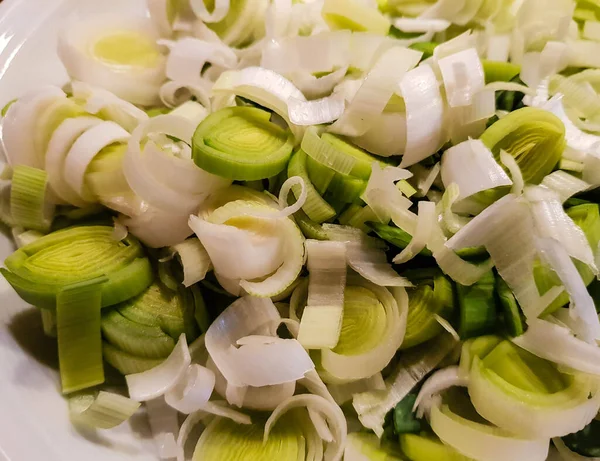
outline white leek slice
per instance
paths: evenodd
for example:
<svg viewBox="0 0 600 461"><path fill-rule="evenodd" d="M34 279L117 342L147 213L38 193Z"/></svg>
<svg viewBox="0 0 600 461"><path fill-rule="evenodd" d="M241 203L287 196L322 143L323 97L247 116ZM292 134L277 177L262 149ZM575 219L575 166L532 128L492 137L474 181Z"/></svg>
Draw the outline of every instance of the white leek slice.
<svg viewBox="0 0 600 461"><path fill-rule="evenodd" d="M83 101L85 110L91 114L106 118L120 125L130 133L140 124L148 119L147 113L137 107L133 104L104 89L91 85L87 83L74 81L70 84L74 99Z"/></svg>
<svg viewBox="0 0 600 461"><path fill-rule="evenodd" d="M212 84L201 78L197 84L193 84L184 82L172 81L168 81L162 85L159 91L159 95L162 102L168 107L177 107L194 98L198 101L205 107L210 108L211 106L210 95L210 89Z"/></svg>
<svg viewBox="0 0 600 461"><path fill-rule="evenodd" d="M166 403L180 412L186 414L190 414L203 408L209 400L215 386L215 374L210 370L205 367L195 364L189 366L185 375L175 386L165 394L165 399Z"/></svg>
<svg viewBox="0 0 600 461"><path fill-rule="evenodd" d="M211 222L192 215L190 219L190 224L207 250L217 273L226 278L233 279L241 279L239 286L254 296L274 296L282 292L294 282L301 270L304 260L304 238L297 226L290 218L280 216L284 211L254 202L239 201L230 203L216 210L209 218ZM239 251L247 254L249 258L239 258ZM236 220L240 221L240 227L235 227ZM253 281L261 277L263 281Z"/></svg>
<svg viewBox="0 0 600 461"><path fill-rule="evenodd" d="M236 348L238 341L261 328L280 321L279 313L270 299L247 296L239 299L229 306L215 321L206 333L206 347L215 364L230 385L238 387L251 386L257 387L281 384L295 381L303 377L306 372L314 368L312 361L306 352L296 340L283 340L274 336L267 341L249 343Z"/></svg>
<svg viewBox="0 0 600 461"><path fill-rule="evenodd" d="M144 372L125 376L129 390L130 396L133 400L141 402L155 399L163 395L173 388L185 375L191 362L191 359L185 336L182 334L172 352L166 360L156 367Z"/></svg>
<svg viewBox="0 0 600 461"><path fill-rule="evenodd" d="M154 248L160 248L174 245L183 241L193 233L192 229L188 226L189 214L174 213L160 209L151 205L146 205L140 214L134 214L130 217L121 216L120 220L122 224L126 226L129 232L134 235L148 246ZM115 204L110 204L111 208L115 208Z"/></svg>
<svg viewBox="0 0 600 461"><path fill-rule="evenodd" d="M412 202L405 197L395 184L396 181L405 180L413 176L411 172L397 167L389 167L382 168L379 163L373 162L369 179L366 189L361 198L374 212L382 223L386 224L392 219L400 227L407 232L412 235L416 225L416 214L413 220L408 220L404 218L413 214L407 210L412 206Z"/></svg>
<svg viewBox="0 0 600 461"><path fill-rule="evenodd" d="M383 54L367 75L342 117L329 127L329 131L348 136L360 136L366 133L383 111L405 73L417 65L421 57L422 53L406 48L390 48Z"/></svg>
<svg viewBox="0 0 600 461"><path fill-rule="evenodd" d="M455 386L466 386L468 383L468 379L462 376L458 366L450 366L434 372L423 384L416 399L413 410L417 408L417 416L422 418L425 413L429 414L435 401L434 397L438 395L443 391Z"/></svg>
<svg viewBox="0 0 600 461"><path fill-rule="evenodd" d="M322 349L321 354L321 365L325 371L338 380L349 381L368 378L381 371L387 366L402 343L406 329L406 322L408 311L408 296L405 289L401 287L394 289L394 297L387 288L380 287L361 278L353 278L348 285L365 289L370 296L362 298L363 302L368 300L369 304L357 306L364 319L372 318L373 324L369 323L365 330L360 331L362 344L356 344L356 341L346 340L343 345L341 341L336 349ZM384 325L383 331L376 328L377 316L380 320L383 313ZM346 313L353 302L361 303L358 295L356 300L348 299L345 304ZM353 323L346 321L348 331L352 334L354 328ZM378 312L368 313L371 309ZM354 329L354 334L360 333ZM375 333L378 337L372 338ZM369 326L373 331L368 331Z"/></svg>
<svg viewBox="0 0 600 461"><path fill-rule="evenodd" d="M418 216L414 234L408 245L397 255L393 258L393 263L400 264L407 262L416 256L419 252L425 248L431 237L434 226L437 226L436 220L437 218L435 205L433 202L421 201L418 204Z"/></svg>
<svg viewBox="0 0 600 461"><path fill-rule="evenodd" d="M341 405L352 400L353 396L360 393L386 389L385 384L381 373L376 373L376 374L368 378L341 384L328 384L328 388L332 396L339 405Z"/></svg>
<svg viewBox="0 0 600 461"><path fill-rule="evenodd" d="M600 348L595 344L590 344L574 337L569 329L544 320L532 319L528 321L528 329L525 334L513 339L514 343L538 356L572 369L593 375L600 375Z"/></svg>
<svg viewBox="0 0 600 461"><path fill-rule="evenodd" d="M343 68L349 66L350 54L351 32L347 30L328 31L309 36L288 37L266 45L262 54L261 65L263 67L285 75L296 73L309 74L327 72L331 72L338 68ZM316 54L315 50L320 50Z"/></svg>
<svg viewBox="0 0 600 461"><path fill-rule="evenodd" d="M312 74L304 72L295 72L290 74L289 77L292 82L307 98L314 99L326 96L332 93L334 89L344 78L349 67L345 66L338 69L324 76L316 77Z"/></svg>
<svg viewBox="0 0 600 461"><path fill-rule="evenodd" d="M537 249L534 237L534 224L528 204L513 195L509 194L487 208L467 224L447 242L447 247L454 250L470 246L485 245L499 274L507 283L515 295L526 316L537 316L546 307L540 304L541 297L538 292L533 275L533 264L537 254ZM553 299L546 299L548 305Z"/></svg>
<svg viewBox="0 0 600 461"><path fill-rule="evenodd" d="M190 158L181 158L166 151L151 141L146 143L142 151L141 144L145 137L152 133L159 133L172 136L185 142L190 142L196 127L191 121L180 116L172 115L159 115L139 125L133 133L129 141L128 150L123 163L123 170L127 180L133 191L149 203L173 213L187 213L196 209L207 194L228 185L229 181L206 172L196 166Z"/></svg>
<svg viewBox="0 0 600 461"><path fill-rule="evenodd" d="M221 21L226 17L230 10L230 0L217 0L214 2L214 6L211 12L209 12L206 5L203 0L190 0L189 4L195 15L205 23L217 23Z"/></svg>
<svg viewBox="0 0 600 461"><path fill-rule="evenodd" d="M103 391L96 393L85 393L76 395L69 398L69 412L71 420L76 423L103 429L109 429L118 426L131 417L140 408L140 403L120 395Z"/></svg>
<svg viewBox="0 0 600 461"><path fill-rule="evenodd" d="M129 138L129 133L116 123L108 121L101 123L90 128L84 133L74 142L66 156L64 163L64 179L70 188L78 194L79 203L91 202L95 199L91 193L85 189L85 174L88 167L96 155L104 148L112 144L117 143L127 142Z"/></svg>
<svg viewBox="0 0 600 461"><path fill-rule="evenodd" d="M538 235L543 238L550 238L559 242L569 255L587 264L596 274L598 270L595 266L593 252L583 231L566 213L563 208L561 198L557 193L542 186L537 187L530 187L525 190L525 197L531 202L531 208Z"/></svg>
<svg viewBox="0 0 600 461"><path fill-rule="evenodd" d="M339 461L342 457L347 435L347 426L346 419L342 411L338 406L322 397L315 395L297 395L289 399L276 408L267 421L265 425L264 440L266 442L275 424L285 413L294 408L306 408L315 412L324 418L333 438L332 442L327 444L323 458L324 461Z"/></svg>
<svg viewBox="0 0 600 461"><path fill-rule="evenodd" d="M170 459L176 456L178 451L176 440L177 440L179 428L177 411L168 405L163 397L159 397L146 402L146 407L148 415L148 419L154 442L158 452L158 456L162 459Z"/></svg>
<svg viewBox="0 0 600 461"><path fill-rule="evenodd" d="M451 55L438 60L437 63L440 69L445 87L447 100L450 107L460 107L470 105L473 101L474 95L485 87L485 81L483 67L480 59L475 48L471 48Z"/></svg>
<svg viewBox="0 0 600 461"><path fill-rule="evenodd" d="M416 32L442 32L452 25L450 22L442 19L426 19L402 17L395 19L393 23L396 28L402 31L411 33Z"/></svg>
<svg viewBox="0 0 600 461"><path fill-rule="evenodd" d="M574 195L587 190L592 186L590 184L562 170L557 170L546 176L540 184L551 189L557 193L563 203L568 199Z"/></svg>
<svg viewBox="0 0 600 461"><path fill-rule="evenodd" d="M288 80L282 76L270 70L259 67L247 67L241 70L224 72L215 83L212 89L213 95L221 97L228 97L233 94L247 98L274 111L290 124L290 127L298 139L302 136L304 130L290 122L288 116L288 99L294 98L300 101L306 100L303 94Z"/></svg>
<svg viewBox="0 0 600 461"><path fill-rule="evenodd" d="M178 2L171 0L147 0L146 4L152 20L162 36L171 36L173 33L173 26L179 12L178 9Z"/></svg>
<svg viewBox="0 0 600 461"><path fill-rule="evenodd" d="M571 383L563 391L547 394L523 393L523 397L519 399L509 392L522 393L517 389L513 390L513 385L505 381L496 383L497 374L487 375L479 357L475 357L470 376L468 388L472 403L479 414L499 427L524 437L539 439L562 436L581 430L592 421L600 409L600 397L590 377L582 375L573 377ZM516 413L520 418L513 418Z"/></svg>
<svg viewBox="0 0 600 461"><path fill-rule="evenodd" d="M289 382L277 385L257 387L248 386L243 388L244 390L239 402L229 401L230 404L245 408L256 410L273 410L284 401L293 396L296 390L296 382ZM207 367L214 372L216 377L215 391L225 399L233 386L229 385L214 363L213 359L209 359L207 363Z"/></svg>
<svg viewBox="0 0 600 461"><path fill-rule="evenodd" d="M178 254L180 260L183 268L184 276L183 285L188 287L204 279L211 266L210 258L202 244L198 239L188 239L171 247L174 252Z"/></svg>
<svg viewBox="0 0 600 461"><path fill-rule="evenodd" d="M435 73L429 65L424 64L406 73L400 84L400 88L406 107L406 146L400 167L405 167L415 164L435 153L443 142L443 127L444 105Z"/></svg>
<svg viewBox="0 0 600 461"><path fill-rule="evenodd" d="M47 86L38 90L27 93L17 101L11 105L3 119L2 128L3 134L2 141L8 163L12 166L21 164L37 168L43 168L43 152L36 152L34 138L38 118L45 109L58 100L65 98L65 94L61 89L51 86Z"/></svg>
<svg viewBox="0 0 600 461"><path fill-rule="evenodd" d="M407 279L398 275L392 268L388 262L379 240L369 237L359 229L331 224L324 224L323 227L331 240L346 243L348 265L366 279L379 286L390 286L407 287L412 285Z"/></svg>
<svg viewBox="0 0 600 461"><path fill-rule="evenodd" d="M446 187L453 183L457 184L459 191L458 201L478 192L502 186L512 186L512 181L494 158L491 151L479 140L469 140L456 145L444 152L442 160L441 178Z"/></svg>
<svg viewBox="0 0 600 461"><path fill-rule="evenodd" d="M508 459L539 461L546 460L549 449L548 439L529 439L515 436L508 432L485 425L467 420L451 412L447 407L439 402L432 407L430 422L432 428L435 433L445 444L449 445L464 455L479 461L504 461Z"/></svg>
<svg viewBox="0 0 600 461"><path fill-rule="evenodd" d="M99 86L132 103L148 106L159 104L158 90L164 79L164 59L155 43L158 37L150 21L146 18L134 16L126 17L114 15L105 15L83 20L71 20L63 28L58 40L58 53L70 76L74 79Z"/></svg>
<svg viewBox="0 0 600 461"><path fill-rule="evenodd" d="M515 195L519 195L523 192L524 186L524 181L522 173L518 164L515 158L504 150L501 150L500 155L500 160L504 166L508 169L513 184L511 188L511 193ZM552 175L550 175L545 178L547 178Z"/></svg>
<svg viewBox="0 0 600 461"><path fill-rule="evenodd" d="M201 77L202 71L207 63L226 69L234 68L237 64L238 59L236 54L227 46L220 42L210 42L188 37L176 41L166 40L159 40L159 44L169 47L170 52L166 62L166 76L170 79L182 83L193 85L199 84Z"/></svg>
<svg viewBox="0 0 600 461"><path fill-rule="evenodd" d="M291 123L300 126L305 126L316 125L333 122L341 117L345 109L345 104L343 98L336 94L320 99L311 101L307 101L290 98L288 101L288 115Z"/></svg>
<svg viewBox="0 0 600 461"><path fill-rule="evenodd" d="M367 392L355 395L353 399L353 405L358 414L360 420L364 427L371 429L380 437L383 433L383 426L386 414L399 402L428 374L454 349L456 343L452 336L444 333L431 342L405 352L389 377L386 381L386 389Z"/></svg>
<svg viewBox="0 0 600 461"><path fill-rule="evenodd" d="M353 143L373 154L386 157L398 155L404 153L407 140L407 118L406 114L398 112L383 112L377 119L373 126L362 136L352 138Z"/></svg>
<svg viewBox="0 0 600 461"><path fill-rule="evenodd" d="M77 193L67 184L64 178L64 170L65 158L78 138L88 130L102 123L99 118L91 117L78 117L65 120L54 132L49 142L45 157L45 169L48 175L48 181L54 194L63 201L74 205L83 204Z"/></svg>
<svg viewBox="0 0 600 461"><path fill-rule="evenodd" d="M557 241L549 238L541 238L536 243L540 252L542 259L556 272L571 300L570 310L574 325L574 332L585 341L592 342L600 338L600 320L596 311L594 301L587 290L585 285L575 265L563 245Z"/></svg>
<svg viewBox="0 0 600 461"><path fill-rule="evenodd" d="M344 293L346 282L346 245L341 242L307 240L305 243L307 255L307 267L309 271L308 300L302 318L298 335L298 341L307 349L333 348L337 345L341 331L344 305Z"/></svg>

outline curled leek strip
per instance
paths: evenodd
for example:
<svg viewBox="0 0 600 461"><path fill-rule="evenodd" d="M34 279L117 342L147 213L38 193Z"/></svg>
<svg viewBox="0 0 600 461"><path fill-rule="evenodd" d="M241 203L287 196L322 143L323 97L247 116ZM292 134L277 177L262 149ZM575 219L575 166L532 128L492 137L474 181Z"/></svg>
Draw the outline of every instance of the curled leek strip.
<svg viewBox="0 0 600 461"><path fill-rule="evenodd" d="M211 173L235 180L256 180L275 176L285 169L293 148L293 135L270 121L270 113L254 107L233 107L223 109L210 115L197 128L193 138L193 152L194 162L201 168Z"/></svg>
<svg viewBox="0 0 600 461"><path fill-rule="evenodd" d="M161 361L168 357L174 348L177 339L184 333L190 341L198 336L198 327L196 323L194 308L196 299L201 300L201 294L197 288L186 289L182 288L174 293L158 283L154 283L142 294L114 307L103 315L102 322L102 330L105 342L105 349L108 344L110 351L105 357L108 362L124 374L128 374L140 371L140 367L134 366L130 368L118 358L124 355L143 360ZM199 306L203 311L203 303Z"/></svg>
<svg viewBox="0 0 600 461"><path fill-rule="evenodd" d="M109 429L119 425L131 417L140 408L140 403L131 400L131 399L109 392L102 391L98 392L77 394L69 398L69 411L71 420L76 423L96 428L105 429Z"/></svg>
<svg viewBox="0 0 600 461"><path fill-rule="evenodd" d="M304 239L301 232L291 219L280 215L281 211L259 202L239 200L227 203L214 211L205 219L195 216L190 216L190 225L208 252L217 275L234 281L233 285L237 285L253 296L274 296L282 292L293 283L301 271L304 260Z"/></svg>
<svg viewBox="0 0 600 461"><path fill-rule="evenodd" d="M565 128L560 119L547 111L530 107L520 109L510 113L488 128L482 135L480 139L494 154L497 159L502 149L514 157L521 170L525 182L539 184L553 169L561 158L565 145Z"/></svg>
<svg viewBox="0 0 600 461"><path fill-rule="evenodd" d="M102 296L101 303L103 307L119 303L139 294L152 283L153 275L149 260L145 257L140 243L130 235L121 241L114 240L112 236L113 228L108 226L83 226L69 228L51 233L19 249L5 260L5 268L0 269L2 274L24 300L41 308L52 309L56 308L56 296L66 286L105 275L108 279L101 287Z"/></svg>

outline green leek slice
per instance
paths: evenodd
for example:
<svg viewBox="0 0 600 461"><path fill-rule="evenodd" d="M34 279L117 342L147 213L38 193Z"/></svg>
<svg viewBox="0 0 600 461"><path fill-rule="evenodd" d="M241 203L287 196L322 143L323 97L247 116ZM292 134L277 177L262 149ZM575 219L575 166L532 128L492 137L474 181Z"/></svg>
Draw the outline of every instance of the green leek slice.
<svg viewBox="0 0 600 461"><path fill-rule="evenodd" d="M581 431L563 437L562 440L567 447L572 451L586 457L600 457L600 420L595 419Z"/></svg>
<svg viewBox="0 0 600 461"><path fill-rule="evenodd" d="M524 333L524 329L523 320L521 316L521 311L512 291L501 277L496 278L496 291L498 296L498 300L502 309L504 323L509 335L513 337L519 336Z"/></svg>
<svg viewBox="0 0 600 461"><path fill-rule="evenodd" d="M554 168L559 161L566 145L564 125L560 119L548 111L531 107L527 107L512 112L489 127L482 135L480 139L494 154L497 160L500 155L500 151L504 150L513 156L521 170L525 183L539 184Z"/></svg>
<svg viewBox="0 0 600 461"><path fill-rule="evenodd" d="M382 14L376 9L363 4L356 0L326 0L322 9L322 16L332 30L344 29L348 29L359 32L370 32L381 35L387 35L391 26L389 19Z"/></svg>
<svg viewBox="0 0 600 461"><path fill-rule="evenodd" d="M345 459L371 461L402 461L404 458L396 446L389 443L381 442L375 434L356 432L348 434L347 442L345 452Z"/></svg>
<svg viewBox="0 0 600 461"><path fill-rule="evenodd" d="M196 304L201 295L197 288L180 288L176 291L171 291L156 281L142 294L114 307L103 314L102 321L102 331L105 342L105 360L119 370L125 369L129 371L133 368L145 368L145 360L150 358L150 363L160 362L169 356L181 334L185 334L188 341L192 341L199 335L196 317ZM203 302L199 308L203 313L199 316L204 326L208 325ZM135 359L141 359L142 363L135 363ZM107 345L110 350L107 354Z"/></svg>
<svg viewBox="0 0 600 461"><path fill-rule="evenodd" d="M307 198L302 209L311 220L317 223L321 223L329 220L336 216L336 211L322 198L314 187L308 175L307 168L307 156L302 150L298 150L291 159L288 165L288 177L298 176L303 179L307 193ZM293 186L292 191L297 199L300 195L300 190Z"/></svg>
<svg viewBox="0 0 600 461"><path fill-rule="evenodd" d="M485 80L486 84L498 81L509 82L519 75L521 71L521 67L515 64L498 61L482 60L485 76Z"/></svg>
<svg viewBox="0 0 600 461"><path fill-rule="evenodd" d="M469 459L459 453L449 446L444 444L436 438L430 435L426 434L421 435L405 433L400 435L399 440L400 446L404 455L411 461L468 461Z"/></svg>
<svg viewBox="0 0 600 461"><path fill-rule="evenodd" d="M228 107L220 110L210 115L200 123L193 137L193 160L200 168L217 175L235 180L257 180L275 176L285 169L293 149L294 141L293 135L289 130L285 130L270 121L271 113L254 107Z"/></svg>
<svg viewBox="0 0 600 461"><path fill-rule="evenodd" d="M438 271L431 276L419 281L409 275L409 279L418 284L416 288L407 290L409 294L409 306L406 333L400 349L407 349L423 343L442 333L444 329L436 319L435 314L444 318L449 318L454 310L454 297L452 284L448 278Z"/></svg>
<svg viewBox="0 0 600 461"><path fill-rule="evenodd" d="M308 175L316 190L322 195L326 192L336 172L325 165L316 161L312 157L308 157L306 167Z"/></svg>
<svg viewBox="0 0 600 461"><path fill-rule="evenodd" d="M45 171L24 165L16 165L13 170L11 193L10 194L10 208L13 222L17 226L42 232L47 232L50 228L55 207L48 204L46 195L48 186L47 175Z"/></svg>
<svg viewBox="0 0 600 461"><path fill-rule="evenodd" d="M100 329L101 317L102 286L107 280L105 276L78 283L62 288L57 297L57 325L58 347L62 391L66 394L85 389L105 382L102 358L102 345Z"/></svg>
<svg viewBox="0 0 600 461"><path fill-rule="evenodd" d="M199 440L193 455L193 461L221 461L228 460L245 461L264 460L295 461L304 459L305 445L302 429L291 414L284 415L272 429L267 441L263 443L264 433L264 426L260 423L241 425L227 418L217 418L212 421L203 433Z"/></svg>
<svg viewBox="0 0 600 461"><path fill-rule="evenodd" d="M474 284L470 286L456 285L460 314L459 334L462 339L467 339L471 337L484 335L493 332L496 326L497 318L495 291L495 278L493 272L490 271Z"/></svg>
<svg viewBox="0 0 600 461"><path fill-rule="evenodd" d="M320 137L316 128L310 127L306 132L302 140L301 146L303 151L315 161L343 175L349 175L364 180L368 180L370 176L372 163L377 162L385 164L384 161L370 154L365 150L356 146L342 137L329 133L323 133Z"/></svg>
<svg viewBox="0 0 600 461"><path fill-rule="evenodd" d="M0 268L0 272L26 302L42 308L55 310L57 294L66 286L101 276L107 277L107 281L101 286L102 296L101 305L105 307L119 303L139 294L151 284L154 277L149 260L145 257L141 244L131 235L120 241L113 239L113 228L109 226L79 226L53 232L19 249L5 260L5 268Z"/></svg>
<svg viewBox="0 0 600 461"><path fill-rule="evenodd" d="M103 344L103 354L105 361L124 375L139 373L149 370L161 364L164 359L156 359L137 357L131 354L125 352L104 341Z"/></svg>
<svg viewBox="0 0 600 461"><path fill-rule="evenodd" d="M410 393L395 406L393 413L394 430L396 434L417 433L421 430L421 423L415 416L413 409L416 401L417 395L413 393Z"/></svg>
<svg viewBox="0 0 600 461"><path fill-rule="evenodd" d="M119 425L131 417L139 408L141 404L121 395L103 391L98 392L87 392L75 395L69 398L69 409L70 417L73 422L91 427L103 429L110 429Z"/></svg>

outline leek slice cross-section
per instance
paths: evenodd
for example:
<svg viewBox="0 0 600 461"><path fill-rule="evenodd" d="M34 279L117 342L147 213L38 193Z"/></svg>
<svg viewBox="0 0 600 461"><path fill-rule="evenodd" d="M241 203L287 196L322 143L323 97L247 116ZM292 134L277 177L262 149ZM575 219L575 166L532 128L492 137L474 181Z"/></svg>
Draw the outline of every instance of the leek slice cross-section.
<svg viewBox="0 0 600 461"><path fill-rule="evenodd" d="M41 308L54 310L57 304L57 295L63 288L76 283L104 276L108 279L101 287L101 305L104 307L119 303L137 295L149 286L154 278L149 260L145 257L142 246L134 237L128 236L120 242L112 238L113 228L109 226L80 226L60 230L47 235L19 249L5 260L5 268L0 268L0 272L26 302Z"/></svg>
<svg viewBox="0 0 600 461"><path fill-rule="evenodd" d="M12 218L15 225L27 229L31 229L46 233L50 228L55 207L48 204L46 195L48 183L47 175L45 171L24 165L16 165L13 170L12 183L10 198L10 206Z"/></svg>
<svg viewBox="0 0 600 461"><path fill-rule="evenodd" d="M269 112L255 107L230 107L211 114L198 127L193 138L193 160L200 168L217 175L235 180L257 180L275 176L285 169L293 148L294 140L292 133L271 122Z"/></svg>
<svg viewBox="0 0 600 461"><path fill-rule="evenodd" d="M101 286L107 281L107 277L99 277L92 280L79 283L63 288L57 295L57 323L59 360L62 389L65 394L88 388L104 382L104 371L102 359L102 344L100 328L101 318L101 305L102 293Z"/></svg>
<svg viewBox="0 0 600 461"><path fill-rule="evenodd" d="M504 150L514 157L521 170L525 183L539 184L554 168L559 161L566 145L565 136L565 127L561 120L550 112L540 109L527 107L512 112L489 127L482 135L480 139L494 154L497 160L500 155L500 151Z"/></svg>

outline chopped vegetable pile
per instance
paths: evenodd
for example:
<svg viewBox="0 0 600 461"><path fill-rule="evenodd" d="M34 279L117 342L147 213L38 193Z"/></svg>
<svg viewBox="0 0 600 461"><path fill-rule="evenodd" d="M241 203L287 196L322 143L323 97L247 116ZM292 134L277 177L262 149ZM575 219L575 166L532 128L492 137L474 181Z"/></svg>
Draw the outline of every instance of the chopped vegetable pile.
<svg viewBox="0 0 600 461"><path fill-rule="evenodd" d="M160 458L199 461L379 461L545 461L553 444L565 460L600 459L600 269L600 2L587 0L147 0L150 16L107 14L67 20L59 35L58 53L72 81L63 87L46 86L19 96L2 110L2 142L7 161L0 174L0 219L11 228L17 248L0 271L22 299L40 309L45 334L57 338L61 383L73 423L107 430L124 422L145 405ZM109 366L124 376L122 389L106 378Z"/></svg>

